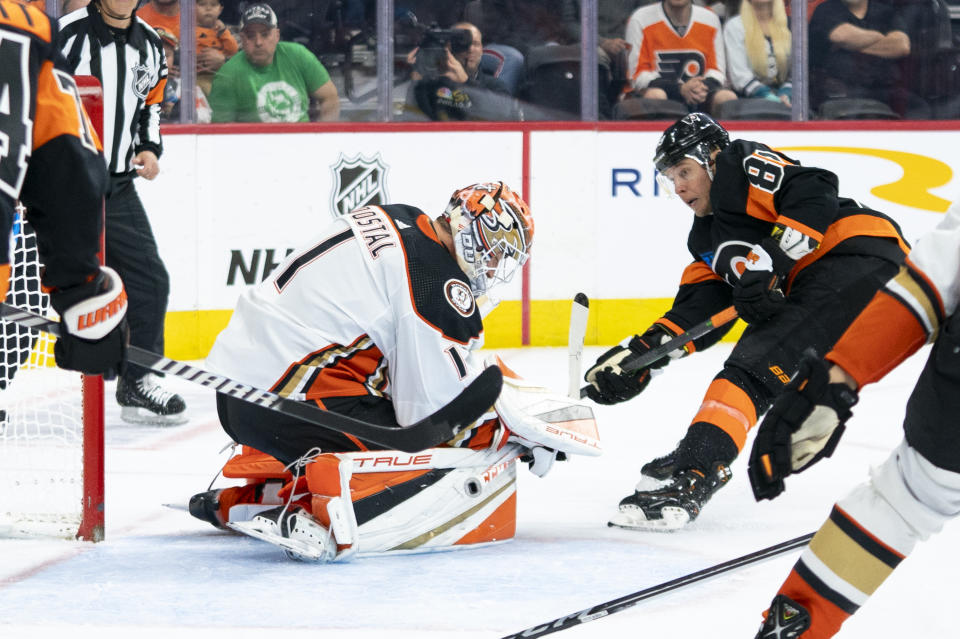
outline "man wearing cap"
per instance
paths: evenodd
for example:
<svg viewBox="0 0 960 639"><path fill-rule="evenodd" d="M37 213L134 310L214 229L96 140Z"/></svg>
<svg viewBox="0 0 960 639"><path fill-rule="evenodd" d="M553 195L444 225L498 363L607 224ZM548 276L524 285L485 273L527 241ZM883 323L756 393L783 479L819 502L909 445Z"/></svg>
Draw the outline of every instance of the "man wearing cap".
<svg viewBox="0 0 960 639"><path fill-rule="evenodd" d="M251 4L241 15L240 32L242 51L224 64L215 76L210 96L213 122L304 122L314 120L333 121L339 117L339 96L329 74L313 53L299 43L281 42L276 14L268 4Z"/></svg>

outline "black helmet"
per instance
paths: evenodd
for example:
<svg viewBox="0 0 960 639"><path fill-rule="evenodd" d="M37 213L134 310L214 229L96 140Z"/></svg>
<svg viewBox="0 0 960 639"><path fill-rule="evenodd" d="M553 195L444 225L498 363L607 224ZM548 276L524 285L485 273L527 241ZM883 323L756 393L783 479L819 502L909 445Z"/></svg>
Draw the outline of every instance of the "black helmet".
<svg viewBox="0 0 960 639"><path fill-rule="evenodd" d="M666 129L657 144L654 162L657 170L662 172L687 157L697 162L710 172L709 166L711 150L722 149L729 145L729 133L711 117L704 113L695 112L685 116Z"/></svg>

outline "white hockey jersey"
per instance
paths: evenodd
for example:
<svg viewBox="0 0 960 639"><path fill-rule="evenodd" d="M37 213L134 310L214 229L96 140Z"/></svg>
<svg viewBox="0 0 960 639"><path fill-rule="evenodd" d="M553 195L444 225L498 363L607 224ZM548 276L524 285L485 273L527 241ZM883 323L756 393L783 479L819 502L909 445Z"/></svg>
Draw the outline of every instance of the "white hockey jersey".
<svg viewBox="0 0 960 639"><path fill-rule="evenodd" d="M344 215L279 265L268 280L242 294L229 324L217 338L206 364L215 373L301 401L334 397L381 396L392 401L399 425L409 425L447 404L481 372L482 364L471 352L482 345L482 319L465 276L452 255L438 241L427 216L417 208L404 205L368 206Z"/></svg>

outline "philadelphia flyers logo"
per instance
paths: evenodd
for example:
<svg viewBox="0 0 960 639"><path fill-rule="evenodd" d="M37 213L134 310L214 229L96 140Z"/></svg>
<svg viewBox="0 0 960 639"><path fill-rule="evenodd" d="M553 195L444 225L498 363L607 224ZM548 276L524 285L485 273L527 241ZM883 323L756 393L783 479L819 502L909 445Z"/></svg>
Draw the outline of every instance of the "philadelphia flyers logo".
<svg viewBox="0 0 960 639"><path fill-rule="evenodd" d="M678 77L683 81L702 75L706 68L706 60L702 52L695 50L673 50L656 52L657 60L657 69L663 77L668 78Z"/></svg>

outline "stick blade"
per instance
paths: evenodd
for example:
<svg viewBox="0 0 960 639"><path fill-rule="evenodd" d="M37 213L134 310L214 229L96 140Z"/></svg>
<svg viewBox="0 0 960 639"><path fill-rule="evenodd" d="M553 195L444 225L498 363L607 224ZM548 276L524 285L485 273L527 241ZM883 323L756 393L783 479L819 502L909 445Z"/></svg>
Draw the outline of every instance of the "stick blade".
<svg viewBox="0 0 960 639"><path fill-rule="evenodd" d="M398 429L405 436L397 448L406 452L417 452L450 440L460 431L474 422L491 409L501 392L503 381L502 373L499 367L493 366L487 368L452 400L433 414L411 425Z"/></svg>

